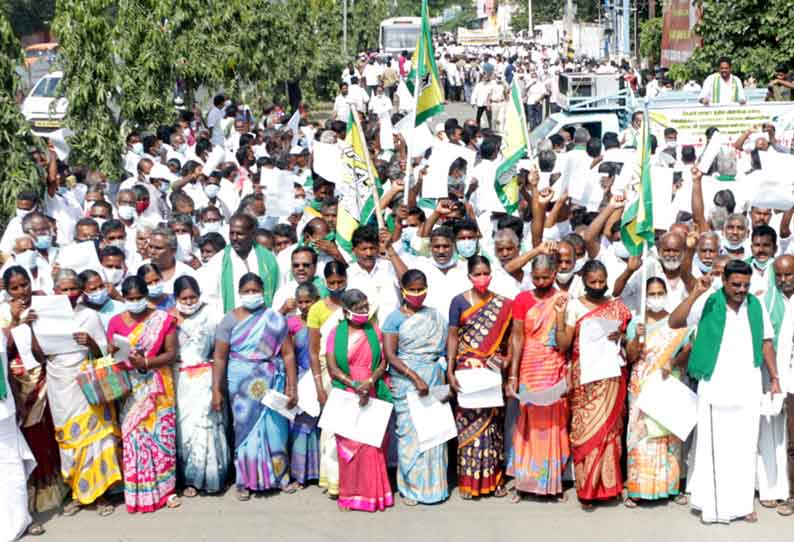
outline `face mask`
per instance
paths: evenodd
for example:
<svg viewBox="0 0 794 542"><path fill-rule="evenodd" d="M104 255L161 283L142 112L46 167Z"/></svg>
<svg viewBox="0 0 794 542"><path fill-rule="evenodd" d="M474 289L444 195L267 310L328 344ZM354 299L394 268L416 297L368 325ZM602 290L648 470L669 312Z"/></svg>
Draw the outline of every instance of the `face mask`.
<svg viewBox="0 0 794 542"><path fill-rule="evenodd" d="M660 312L664 310L667 301L666 296L656 296L652 297L648 297L646 301L646 305L649 310L653 312Z"/></svg>
<svg viewBox="0 0 794 542"><path fill-rule="evenodd" d="M213 232L219 232L221 228L221 222L217 221L212 222L208 222L203 224L201 229L203 234Z"/></svg>
<svg viewBox="0 0 794 542"><path fill-rule="evenodd" d="M37 265L38 254L33 250L27 250L15 255L14 258L17 264L28 269L35 269Z"/></svg>
<svg viewBox="0 0 794 542"><path fill-rule="evenodd" d="M677 141L673 140L671 141L667 141L665 142L667 149L674 150L676 149L677 145Z"/></svg>
<svg viewBox="0 0 794 542"><path fill-rule="evenodd" d="M681 257L666 258L662 257L660 261L663 268L667 271L674 271L679 269L681 265Z"/></svg>
<svg viewBox="0 0 794 542"><path fill-rule="evenodd" d="M262 216L257 216L257 224L259 229L267 229L266 227L268 224L268 217L265 215L260 215Z"/></svg>
<svg viewBox="0 0 794 542"><path fill-rule="evenodd" d="M190 134L190 129L188 128L184 128L182 132L183 133L183 137L188 138Z"/></svg>
<svg viewBox="0 0 794 542"><path fill-rule="evenodd" d="M337 289L332 289L328 288L329 296L335 299L338 299L343 294L346 289L346 287L342 287Z"/></svg>
<svg viewBox="0 0 794 542"><path fill-rule="evenodd" d="M118 285L124 277L124 270L122 269L110 268L103 266L103 271L106 281L113 285Z"/></svg>
<svg viewBox="0 0 794 542"><path fill-rule="evenodd" d="M208 198L212 199L216 198L220 190L220 186L216 184L208 184L204 186L204 191Z"/></svg>
<svg viewBox="0 0 794 542"><path fill-rule="evenodd" d="M711 273L712 265L708 265L701 261L697 253L694 254L693 260L695 264L702 274L706 274Z"/></svg>
<svg viewBox="0 0 794 542"><path fill-rule="evenodd" d="M757 260L754 256L752 259L752 265L761 271L764 271L768 266L771 261L771 259L766 259L768 260L762 262Z"/></svg>
<svg viewBox="0 0 794 542"><path fill-rule="evenodd" d="M724 235L722 235L722 243L727 250L733 251L737 251L743 248L744 244L744 240L735 243L731 241Z"/></svg>
<svg viewBox="0 0 794 542"><path fill-rule="evenodd" d="M582 269L584 265L585 261L584 257L577 259L574 265L573 269L573 273L579 273Z"/></svg>
<svg viewBox="0 0 794 542"><path fill-rule="evenodd" d="M167 193L170 186L170 183L166 181L162 180L161 180L158 187L159 191L164 194Z"/></svg>
<svg viewBox="0 0 794 542"><path fill-rule="evenodd" d="M306 205L305 200L304 198L296 198L295 201L294 199L295 203L293 210L293 214L302 214L304 211Z"/></svg>
<svg viewBox="0 0 794 542"><path fill-rule="evenodd" d="M139 314L145 311L147 307L147 300L145 298L135 301L126 301L125 306L128 311L133 314Z"/></svg>
<svg viewBox="0 0 794 542"><path fill-rule="evenodd" d="M198 311L201 306L200 301L192 305L187 305L183 303L177 301L176 306L177 310L182 314L187 315L193 315Z"/></svg>
<svg viewBox="0 0 794 542"><path fill-rule="evenodd" d="M597 289L589 287L585 285L585 291L588 298L595 300L599 300L605 297L607 291L607 287Z"/></svg>
<svg viewBox="0 0 794 542"><path fill-rule="evenodd" d="M185 143L183 143L178 147L177 152L184 155L186 153L187 149L187 144Z"/></svg>
<svg viewBox="0 0 794 542"><path fill-rule="evenodd" d="M38 250L46 250L50 248L52 244L52 239L50 235L46 234L46 235L36 235L35 245Z"/></svg>
<svg viewBox="0 0 794 542"><path fill-rule="evenodd" d="M558 271L556 275L557 281L561 284L569 284L572 279L574 275L574 270L564 272Z"/></svg>
<svg viewBox="0 0 794 542"><path fill-rule="evenodd" d="M716 291L720 290L723 286L722 278L720 277L716 277L712 279L711 288L715 291Z"/></svg>
<svg viewBox="0 0 794 542"><path fill-rule="evenodd" d="M611 245L616 256L621 259L626 260L631 256L622 241L613 241Z"/></svg>
<svg viewBox="0 0 794 542"><path fill-rule="evenodd" d="M65 196L68 192L69 191L68 187L64 186L58 186L57 191L58 194L62 196Z"/></svg>
<svg viewBox="0 0 794 542"><path fill-rule="evenodd" d="M135 209L138 214L142 214L149 206L149 201L143 200L145 201L140 201L136 202Z"/></svg>
<svg viewBox="0 0 794 542"><path fill-rule="evenodd" d="M445 263L442 263L438 262L434 257L433 261L434 265L439 269L448 269L456 265L456 262L454 256L450 257L449 261Z"/></svg>
<svg viewBox="0 0 794 542"><path fill-rule="evenodd" d="M348 318L351 323L361 326L368 322L370 316L366 313L358 313L348 312Z"/></svg>
<svg viewBox="0 0 794 542"><path fill-rule="evenodd" d="M131 149L133 153L137 155L142 156L144 152L143 145L141 142L138 142L133 144Z"/></svg>
<svg viewBox="0 0 794 542"><path fill-rule="evenodd" d="M480 293L483 293L488 290L492 277L489 275L481 275L473 278L470 274L469 278L475 290Z"/></svg>
<svg viewBox="0 0 794 542"><path fill-rule="evenodd" d="M418 293L411 293L403 289L402 292L402 296L408 306L412 307L417 308L421 307L425 300L427 295L427 289L424 290Z"/></svg>
<svg viewBox="0 0 794 542"><path fill-rule="evenodd" d="M85 299L90 303L96 306L100 306L104 305L107 300L109 296L107 289L103 288L91 293L85 293Z"/></svg>
<svg viewBox="0 0 794 542"><path fill-rule="evenodd" d="M482 145L483 139L482 137L479 137L475 139L475 144L477 148L478 148Z"/></svg>
<svg viewBox="0 0 794 542"><path fill-rule="evenodd" d="M244 294L240 296L240 300L243 307L249 310L255 310L261 307L264 303L264 298L263 294Z"/></svg>
<svg viewBox="0 0 794 542"><path fill-rule="evenodd" d="M136 216L136 211L135 207L128 205L122 205L118 207L118 215L121 219L126 220L134 220Z"/></svg>
<svg viewBox="0 0 794 542"><path fill-rule="evenodd" d="M164 289L164 285L162 281L148 286L149 296L151 298L157 298L163 295Z"/></svg>
<svg viewBox="0 0 794 542"><path fill-rule="evenodd" d="M458 253L465 258L469 258L475 254L477 250L477 239L467 239L465 240L460 240L456 241L456 248Z"/></svg>
<svg viewBox="0 0 794 542"><path fill-rule="evenodd" d="M406 245L410 243L417 233L418 229L419 228L411 226L409 227L404 227L401 231L401 239Z"/></svg>
<svg viewBox="0 0 794 542"><path fill-rule="evenodd" d="M109 246L113 246L118 248L124 250L126 243L127 242L123 239L116 239L105 243Z"/></svg>

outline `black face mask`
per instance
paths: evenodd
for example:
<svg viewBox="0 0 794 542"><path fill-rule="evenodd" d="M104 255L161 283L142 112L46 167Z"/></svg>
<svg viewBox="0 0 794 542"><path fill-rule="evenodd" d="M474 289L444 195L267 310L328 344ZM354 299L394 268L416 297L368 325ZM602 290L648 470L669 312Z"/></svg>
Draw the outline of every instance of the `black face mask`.
<svg viewBox="0 0 794 542"><path fill-rule="evenodd" d="M608 289L607 287L597 289L586 286L585 287L586 296L593 300L599 300L604 298Z"/></svg>
<svg viewBox="0 0 794 542"><path fill-rule="evenodd" d="M332 289L328 288L329 296L335 299L338 299L343 294L346 289L346 287L341 287L343 288L336 289Z"/></svg>

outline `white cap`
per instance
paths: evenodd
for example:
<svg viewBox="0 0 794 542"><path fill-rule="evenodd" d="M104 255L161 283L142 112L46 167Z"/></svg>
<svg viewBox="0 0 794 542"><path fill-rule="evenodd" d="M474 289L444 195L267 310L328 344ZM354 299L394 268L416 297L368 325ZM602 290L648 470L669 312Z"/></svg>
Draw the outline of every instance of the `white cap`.
<svg viewBox="0 0 794 542"><path fill-rule="evenodd" d="M170 171L170 170L166 165L159 163L155 163L152 167L150 173L150 178L163 179L169 182L174 182L178 177Z"/></svg>

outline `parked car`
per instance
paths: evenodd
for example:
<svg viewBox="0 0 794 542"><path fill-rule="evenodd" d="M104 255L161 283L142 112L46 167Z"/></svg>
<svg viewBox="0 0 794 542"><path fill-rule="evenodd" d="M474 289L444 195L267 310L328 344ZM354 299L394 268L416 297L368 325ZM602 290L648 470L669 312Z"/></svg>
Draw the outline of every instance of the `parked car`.
<svg viewBox="0 0 794 542"><path fill-rule="evenodd" d="M46 75L37 82L24 101L22 107L23 116L31 125L32 131L40 136L61 129L67 109L67 100L61 96L59 85L63 75L60 70Z"/></svg>

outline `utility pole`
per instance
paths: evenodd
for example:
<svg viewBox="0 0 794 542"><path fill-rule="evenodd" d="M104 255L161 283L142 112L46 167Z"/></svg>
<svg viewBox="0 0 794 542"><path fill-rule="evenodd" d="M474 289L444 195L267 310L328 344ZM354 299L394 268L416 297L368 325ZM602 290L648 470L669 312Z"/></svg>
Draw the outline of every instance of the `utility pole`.
<svg viewBox="0 0 794 542"><path fill-rule="evenodd" d="M532 39L534 35L533 29L534 29L533 21L533 17L532 0L527 0L528 6L528 25L529 39Z"/></svg>
<svg viewBox="0 0 794 542"><path fill-rule="evenodd" d="M622 48L621 52L624 57L629 57L631 52L631 44L630 25L631 21L630 0L623 0L622 5L622 20L621 18L622 26L621 30L622 40Z"/></svg>
<svg viewBox="0 0 794 542"><path fill-rule="evenodd" d="M343 0L343 56L346 62L348 60L347 37L347 0Z"/></svg>
<svg viewBox="0 0 794 542"><path fill-rule="evenodd" d="M656 17L656 1L654 0L649 0L649 18L652 19Z"/></svg>

